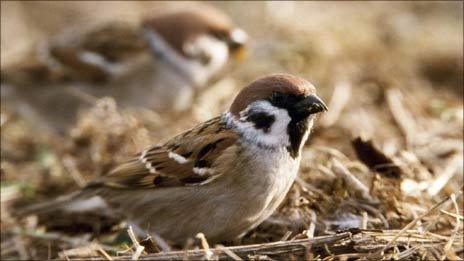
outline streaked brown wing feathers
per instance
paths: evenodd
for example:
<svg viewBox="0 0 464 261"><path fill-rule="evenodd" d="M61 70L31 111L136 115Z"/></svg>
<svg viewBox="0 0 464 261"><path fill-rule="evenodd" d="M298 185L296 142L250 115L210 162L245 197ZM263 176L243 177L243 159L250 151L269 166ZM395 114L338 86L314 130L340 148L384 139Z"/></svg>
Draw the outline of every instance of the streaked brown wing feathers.
<svg viewBox="0 0 464 261"><path fill-rule="evenodd" d="M97 183L92 183L117 188L149 188L204 184L218 177L221 174L214 171L217 164L221 164L215 160L221 155L221 152L234 144L237 138L236 133L226 128L218 117L202 124L177 136L170 140L162 146L154 146L140 153L134 158L127 162L122 164L109 173L107 176L101 178ZM221 131L217 132L219 128Z"/></svg>

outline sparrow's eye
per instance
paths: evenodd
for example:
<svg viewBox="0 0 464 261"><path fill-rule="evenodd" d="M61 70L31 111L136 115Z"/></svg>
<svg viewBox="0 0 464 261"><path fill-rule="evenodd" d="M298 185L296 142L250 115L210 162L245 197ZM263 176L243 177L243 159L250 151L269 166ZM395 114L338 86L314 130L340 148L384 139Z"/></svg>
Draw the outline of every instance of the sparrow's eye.
<svg viewBox="0 0 464 261"><path fill-rule="evenodd" d="M218 39L224 41L226 41L228 37L228 33L226 31L220 30L214 30L209 33Z"/></svg>
<svg viewBox="0 0 464 261"><path fill-rule="evenodd" d="M271 98L274 100L282 99L283 98L283 94L278 92L273 92Z"/></svg>
<svg viewBox="0 0 464 261"><path fill-rule="evenodd" d="M284 105L286 100L286 97L283 93L277 92L272 93L272 94L270 99L272 104L273 104L280 107L280 106Z"/></svg>
<svg viewBox="0 0 464 261"><path fill-rule="evenodd" d="M304 98L303 96L293 95L295 94L289 94L278 92L274 92L271 96L269 100L274 106L281 108L285 108L289 110L291 110L294 106L296 104Z"/></svg>

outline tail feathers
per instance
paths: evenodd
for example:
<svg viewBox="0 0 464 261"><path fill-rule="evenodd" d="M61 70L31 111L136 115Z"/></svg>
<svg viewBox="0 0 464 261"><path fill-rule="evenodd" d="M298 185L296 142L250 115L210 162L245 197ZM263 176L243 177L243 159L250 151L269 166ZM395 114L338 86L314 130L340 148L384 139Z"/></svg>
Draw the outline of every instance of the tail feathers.
<svg viewBox="0 0 464 261"><path fill-rule="evenodd" d="M105 231L109 231L112 227L120 222L121 218L113 213L103 198L87 190L84 190L60 197L55 200L25 207L14 212L13 215L20 217L32 215L37 215L40 224L46 226L48 230L53 230L64 231L72 233L92 232L97 234Z"/></svg>
<svg viewBox="0 0 464 261"><path fill-rule="evenodd" d="M56 199L51 201L43 202L31 205L21 208L14 212L14 214L20 216L36 214L37 215L45 214L49 212L60 211L64 211L68 212L70 210L66 209L70 206L74 205L76 201L80 201L80 199L82 192L78 191L76 192L62 196Z"/></svg>

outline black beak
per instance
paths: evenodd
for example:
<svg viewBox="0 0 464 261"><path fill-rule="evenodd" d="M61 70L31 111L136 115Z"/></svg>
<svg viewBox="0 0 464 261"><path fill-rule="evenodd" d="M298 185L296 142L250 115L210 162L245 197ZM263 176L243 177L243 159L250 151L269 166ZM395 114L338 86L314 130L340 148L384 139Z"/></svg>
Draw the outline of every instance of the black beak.
<svg viewBox="0 0 464 261"><path fill-rule="evenodd" d="M297 110L310 114L310 115L313 114L328 110L328 108L325 104L319 97L314 94L311 94L298 103L296 105Z"/></svg>
<svg viewBox="0 0 464 261"><path fill-rule="evenodd" d="M244 46L244 44L239 42L229 41L228 44L229 50L233 53L243 48Z"/></svg>

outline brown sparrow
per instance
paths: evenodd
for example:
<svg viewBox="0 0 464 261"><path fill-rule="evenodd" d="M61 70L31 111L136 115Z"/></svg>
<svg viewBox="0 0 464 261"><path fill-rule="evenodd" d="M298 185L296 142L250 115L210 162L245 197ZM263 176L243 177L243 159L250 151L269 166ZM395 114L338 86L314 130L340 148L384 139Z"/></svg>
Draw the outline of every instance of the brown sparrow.
<svg viewBox="0 0 464 261"><path fill-rule="evenodd" d="M178 244L200 232L204 233L209 240L216 242L237 239L270 216L280 204L296 178L300 163L301 150L308 137L314 119L314 115L328 109L323 101L317 97L313 85L302 78L285 74L275 74L256 80L242 90L236 97L228 111L219 116L203 123L172 138L163 144L150 147L114 169L108 174L90 183L81 191L48 204L37 207L33 207L29 210L47 212L59 210L74 213L90 211L100 211L126 217L139 233L155 233Z"/></svg>
<svg viewBox="0 0 464 261"><path fill-rule="evenodd" d="M84 33L73 30L58 36L39 48L25 60L2 70L2 102L10 104L21 113L32 120L36 119L41 125L53 130L65 130L75 122L77 111L89 106L96 97L112 96L119 105L153 109L159 111L180 111L186 109L191 103L195 91L206 85L209 79L216 74L224 67L231 56L240 54L247 39L247 34L233 24L225 14L215 9L208 9L208 13L197 10L179 11L162 15L143 21L140 26L135 28L128 25L115 23L88 29Z"/></svg>

